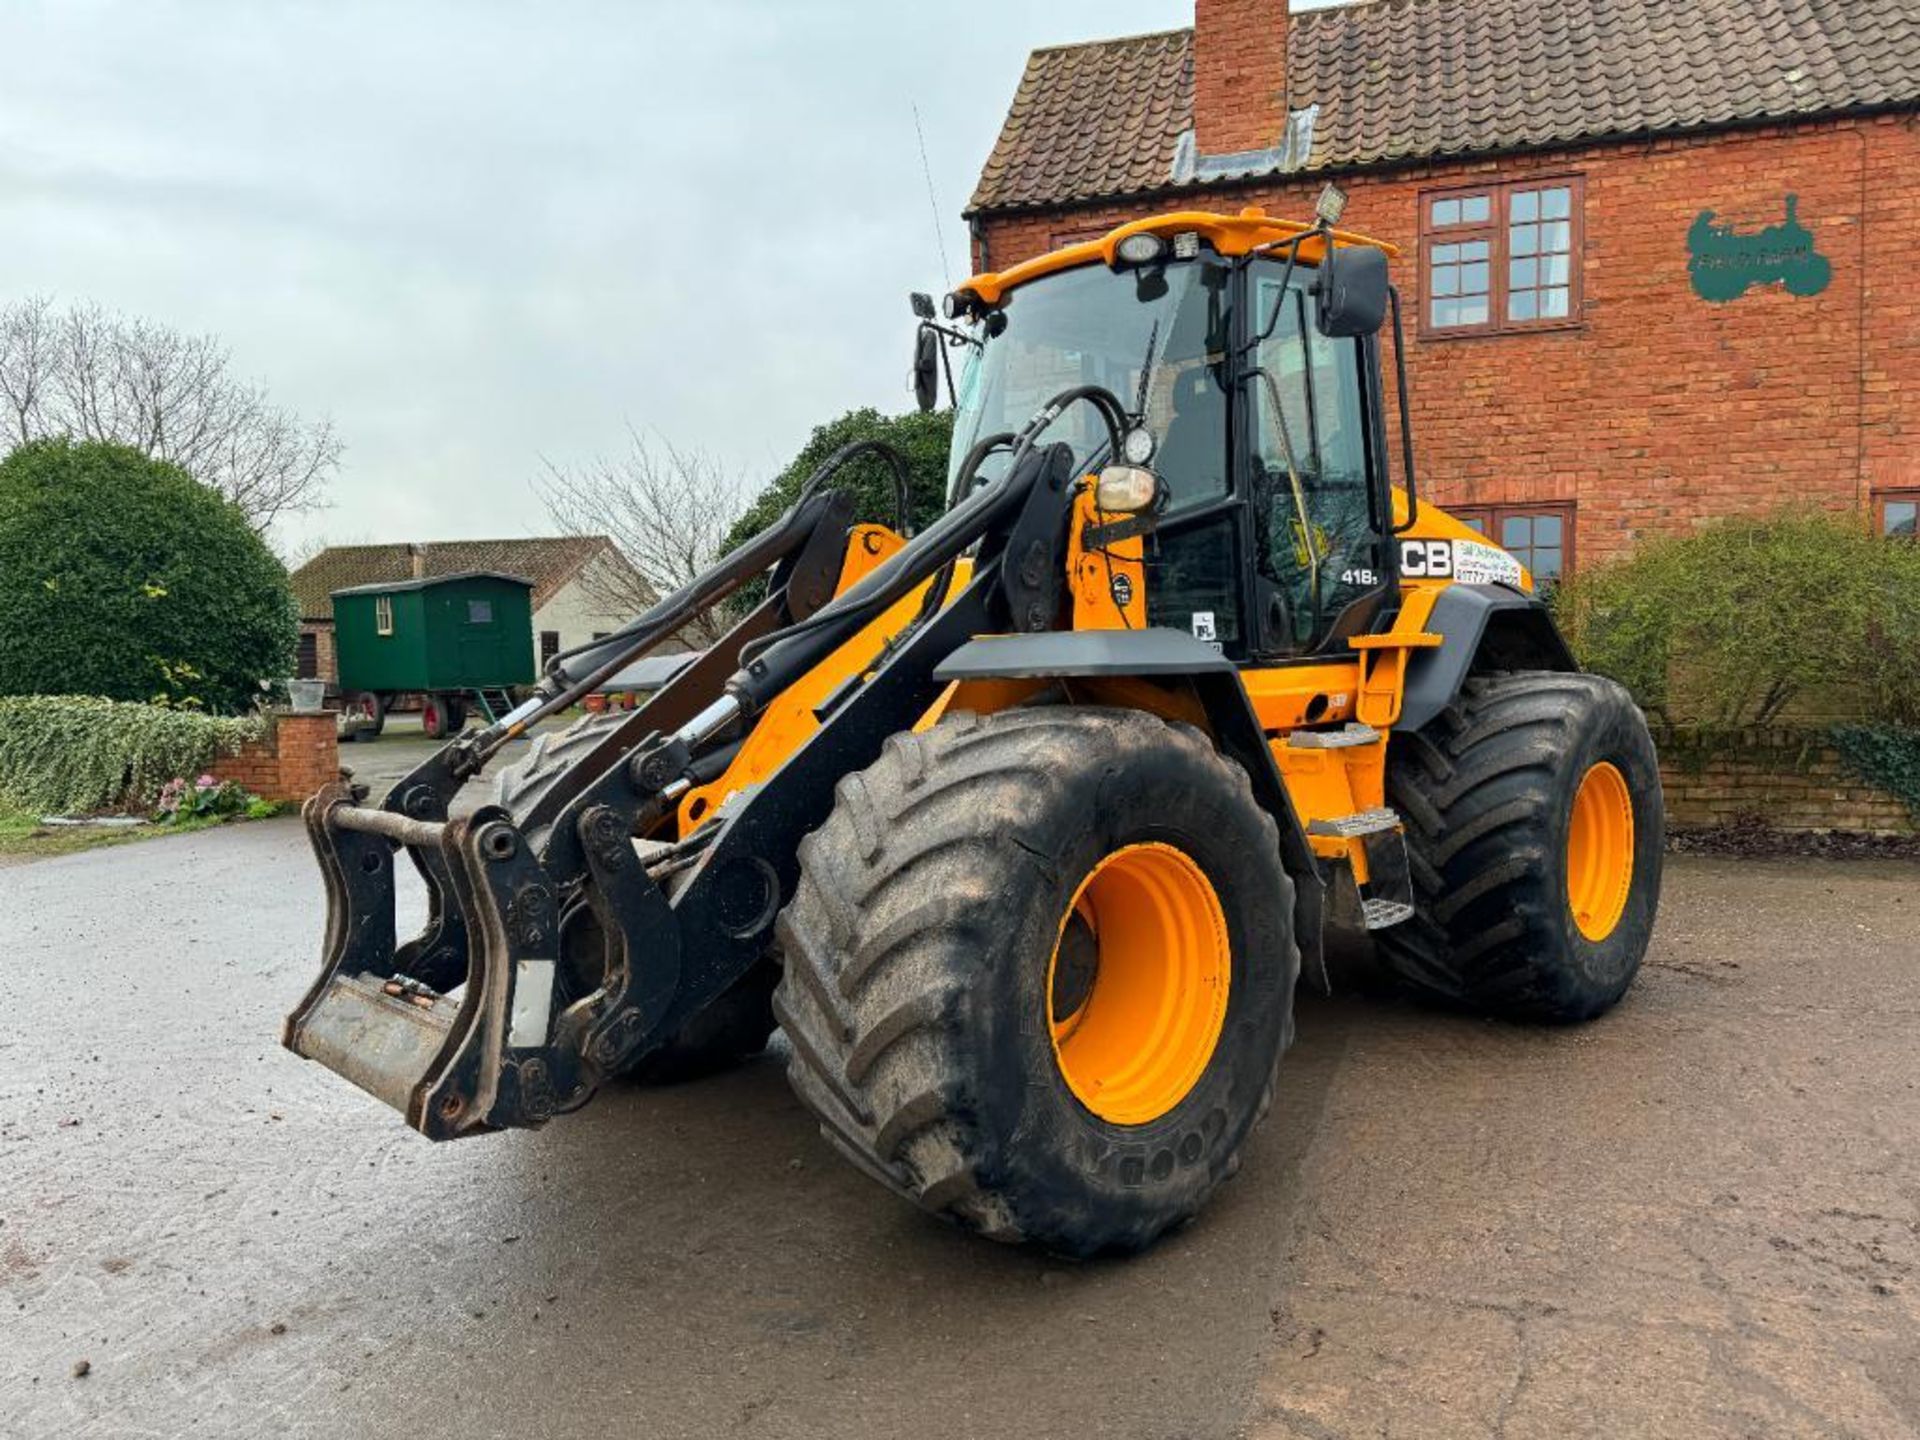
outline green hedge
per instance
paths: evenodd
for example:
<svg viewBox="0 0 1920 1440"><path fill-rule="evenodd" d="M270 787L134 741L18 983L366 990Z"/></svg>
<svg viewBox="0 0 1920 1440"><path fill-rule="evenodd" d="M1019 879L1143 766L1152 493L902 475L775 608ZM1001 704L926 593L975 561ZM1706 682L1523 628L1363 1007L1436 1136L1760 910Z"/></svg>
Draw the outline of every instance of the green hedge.
<svg viewBox="0 0 1920 1440"><path fill-rule="evenodd" d="M31 696L0 699L0 802L39 814L89 813L116 808L150 809L166 782L177 777L194 778L222 755L236 752L243 742L264 735L266 723L263 718L230 718L95 697Z"/></svg>
<svg viewBox="0 0 1920 1440"><path fill-rule="evenodd" d="M1626 684L1643 708L1670 730L1691 726L1722 732L1778 723L1792 711L1911 727L1920 722L1920 548L1879 538L1861 514L1790 510L1762 517L1722 521L1687 536L1647 541L1625 560L1589 570L1562 584L1553 601L1563 629L1583 665Z"/></svg>
<svg viewBox="0 0 1920 1440"><path fill-rule="evenodd" d="M1903 801L1916 822L1920 824L1920 729L1891 725L1841 725L1830 732L1836 749L1850 770L1867 783Z"/></svg>

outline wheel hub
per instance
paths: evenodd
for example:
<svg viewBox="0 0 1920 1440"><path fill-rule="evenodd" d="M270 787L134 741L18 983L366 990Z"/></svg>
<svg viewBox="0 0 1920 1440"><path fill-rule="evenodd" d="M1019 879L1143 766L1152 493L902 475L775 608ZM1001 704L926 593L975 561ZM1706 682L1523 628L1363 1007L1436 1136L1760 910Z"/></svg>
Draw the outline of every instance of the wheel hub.
<svg viewBox="0 0 1920 1440"><path fill-rule="evenodd" d="M1197 1084L1213 1057L1224 1023L1231 970L1231 950L1223 908L1205 872L1182 850L1158 842L1125 846L1102 859L1082 882L1062 921L1048 973L1049 1023L1056 1063L1071 1092L1095 1115L1118 1125L1147 1124L1174 1109Z"/></svg>
<svg viewBox="0 0 1920 1440"><path fill-rule="evenodd" d="M1583 778L1573 801L1568 834L1566 864L1568 898L1577 929L1590 941L1603 941L1615 931L1625 910L1633 879L1634 821L1632 797L1623 774L1614 764L1602 761L1592 766Z"/></svg>

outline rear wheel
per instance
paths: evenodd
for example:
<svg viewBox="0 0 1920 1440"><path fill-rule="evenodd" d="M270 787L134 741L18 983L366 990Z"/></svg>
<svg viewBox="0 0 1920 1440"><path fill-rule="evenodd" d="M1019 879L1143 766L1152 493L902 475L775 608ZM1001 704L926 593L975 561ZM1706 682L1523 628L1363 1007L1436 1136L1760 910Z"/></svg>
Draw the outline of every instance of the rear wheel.
<svg viewBox="0 0 1920 1440"><path fill-rule="evenodd" d="M466 715L464 702L457 696L442 694L429 694L423 697L421 715L423 732L431 739L442 739L459 732L465 723Z"/></svg>
<svg viewBox="0 0 1920 1440"><path fill-rule="evenodd" d="M1374 935L1379 958L1398 984L1422 997L1518 1019L1563 1022L1591 1019L1616 1003L1632 983L1649 941L1659 894L1664 844L1664 812L1655 750L1643 717L1623 687L1596 675L1517 673L1470 679L1454 706L1417 733L1395 737L1389 757L1387 799L1405 819L1416 905L1415 918Z"/></svg>
<svg viewBox="0 0 1920 1440"><path fill-rule="evenodd" d="M792 1047L789 1078L831 1142L863 1170L921 1206L998 1240L1030 1240L1074 1256L1137 1250L1193 1214L1237 1167L1242 1142L1270 1104L1277 1062L1291 1032L1292 994L1299 962L1292 931L1293 886L1280 861L1275 823L1255 802L1246 776L1197 732L1136 711L1041 707L949 718L925 734L894 736L875 765L840 782L832 816L800 846L801 881L777 928L786 964L774 1004Z"/></svg>

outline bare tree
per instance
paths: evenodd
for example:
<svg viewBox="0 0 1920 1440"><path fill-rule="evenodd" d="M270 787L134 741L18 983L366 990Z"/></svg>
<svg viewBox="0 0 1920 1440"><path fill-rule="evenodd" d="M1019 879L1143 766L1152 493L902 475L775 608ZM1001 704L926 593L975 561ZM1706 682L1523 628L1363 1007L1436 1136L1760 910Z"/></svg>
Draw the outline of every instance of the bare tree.
<svg viewBox="0 0 1920 1440"><path fill-rule="evenodd" d="M581 582L596 604L616 613L636 616L661 596L685 585L710 566L747 498L745 484L705 451L677 447L656 435L649 437L630 429L626 453L569 469L550 463L537 487L551 520L565 534L608 535L633 567L591 566ZM731 620L719 613L699 617L681 633L688 645L707 646L719 638Z"/></svg>
<svg viewBox="0 0 1920 1440"><path fill-rule="evenodd" d="M121 443L177 465L234 501L257 530L265 530L278 516L319 509L326 481L337 464L341 445L329 421L307 422L271 402L261 388L232 375L228 349L210 336L193 336L87 304L58 313L45 298L32 298L0 309L0 435L10 446L54 434Z"/></svg>

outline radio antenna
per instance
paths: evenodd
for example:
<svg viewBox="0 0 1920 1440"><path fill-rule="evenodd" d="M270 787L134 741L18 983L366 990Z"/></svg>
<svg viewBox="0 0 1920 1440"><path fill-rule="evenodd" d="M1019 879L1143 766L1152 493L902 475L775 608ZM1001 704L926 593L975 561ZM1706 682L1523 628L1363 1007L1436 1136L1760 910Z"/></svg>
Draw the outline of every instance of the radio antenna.
<svg viewBox="0 0 1920 1440"><path fill-rule="evenodd" d="M942 269L944 282L947 289L952 289L951 270L946 250L940 220L940 213L935 194L924 138L924 133L916 101L910 101L914 121L920 156Z"/></svg>

